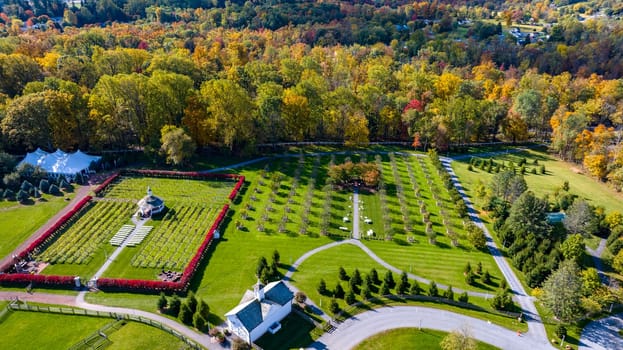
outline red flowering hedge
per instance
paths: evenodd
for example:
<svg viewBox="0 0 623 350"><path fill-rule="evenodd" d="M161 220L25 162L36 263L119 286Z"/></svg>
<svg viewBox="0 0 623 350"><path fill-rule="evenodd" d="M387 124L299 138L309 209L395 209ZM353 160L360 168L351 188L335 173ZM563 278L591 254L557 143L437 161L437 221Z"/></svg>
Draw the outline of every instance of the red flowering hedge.
<svg viewBox="0 0 623 350"><path fill-rule="evenodd" d="M98 195L103 191L121 174L118 173L116 173L114 174L108 178L94 190L94 192L97 196Z"/></svg>
<svg viewBox="0 0 623 350"><path fill-rule="evenodd" d="M229 205L225 204L205 236L204 240L185 269L179 282L169 282L150 280L120 279L114 278L100 278L97 282L98 289L116 291L148 291L152 292L167 291L185 291L188 287L193 276L196 271L213 239L214 233L227 215ZM194 172L184 172L153 170L124 170L123 174L153 177L184 178L207 179L230 179L238 181L228 197L232 201L243 185L246 177L235 174L214 174ZM26 283L33 282L45 285L74 286L74 276L37 275L27 274L0 274L0 283ZM93 198L87 195L37 239L18 255L20 259L25 257L31 252L52 237L69 219L83 208ZM94 192L99 195L121 174L115 173L101 184Z"/></svg>

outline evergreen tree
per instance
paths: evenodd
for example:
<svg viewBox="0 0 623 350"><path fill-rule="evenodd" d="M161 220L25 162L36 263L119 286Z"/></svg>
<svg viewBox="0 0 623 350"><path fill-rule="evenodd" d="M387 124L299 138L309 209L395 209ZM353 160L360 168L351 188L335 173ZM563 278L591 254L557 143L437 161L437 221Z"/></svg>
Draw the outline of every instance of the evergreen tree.
<svg viewBox="0 0 623 350"><path fill-rule="evenodd" d="M421 293L421 289L417 280L414 280L411 285L410 287L409 294L414 295L418 295Z"/></svg>
<svg viewBox="0 0 623 350"><path fill-rule="evenodd" d="M196 312L197 308L198 302L193 292L189 290L186 301L190 309L193 314Z"/></svg>
<svg viewBox="0 0 623 350"><path fill-rule="evenodd" d="M167 299L163 291L162 293L161 291L160 296L157 302L157 306L158 310L162 311L163 310L167 307Z"/></svg>
<svg viewBox="0 0 623 350"><path fill-rule="evenodd" d="M322 295L326 295L327 292L326 283L324 280L325 279L321 279L317 287L317 291Z"/></svg>
<svg viewBox="0 0 623 350"><path fill-rule="evenodd" d="M178 316L178 319L183 323L187 325L188 325L192 324L193 318L193 314L188 304L187 303L183 303L180 308Z"/></svg>
<svg viewBox="0 0 623 350"><path fill-rule="evenodd" d="M169 311L172 316L177 317L180 311L181 305L181 301L178 296L174 294L171 299L169 303Z"/></svg>
<svg viewBox="0 0 623 350"><path fill-rule="evenodd" d="M198 312L196 312L193 316L193 321L192 319L193 325L194 327L200 331L202 331L205 329L207 322L203 316Z"/></svg>
<svg viewBox="0 0 623 350"><path fill-rule="evenodd" d="M343 299L345 294L345 292L343 288L339 282L338 282L334 290L334 292L333 294L335 298Z"/></svg>
<svg viewBox="0 0 623 350"><path fill-rule="evenodd" d="M210 311L209 305L202 299L200 299L198 303L198 304L196 312L200 314L206 320L208 320L209 319Z"/></svg>
<svg viewBox="0 0 623 350"><path fill-rule="evenodd" d="M335 315L335 314L339 313L340 309L339 305L335 299L332 299L330 303L329 310L331 313Z"/></svg>
<svg viewBox="0 0 623 350"><path fill-rule="evenodd" d="M263 270L267 268L268 268L268 264L266 258L262 256L262 257L259 258L256 270L256 276L259 278L261 278Z"/></svg>
<svg viewBox="0 0 623 350"><path fill-rule="evenodd" d="M491 282L491 277L487 269L484 273L482 281L486 284L490 284Z"/></svg>
<svg viewBox="0 0 623 350"><path fill-rule="evenodd" d="M373 285L377 285L381 283L381 282L379 279L378 273L376 269L374 268L373 267L370 271L369 275L371 279Z"/></svg>
<svg viewBox="0 0 623 350"><path fill-rule="evenodd" d="M388 270L384 276L384 281L389 289L393 289L395 287L395 283L392 272Z"/></svg>
<svg viewBox="0 0 623 350"><path fill-rule="evenodd" d="M464 292L460 294L458 298L458 301L466 303L468 303L469 297L467 292Z"/></svg>
<svg viewBox="0 0 623 350"><path fill-rule="evenodd" d="M272 260L275 264L279 265L280 261L280 255L278 251L279 250L274 250L273 254L272 255Z"/></svg>
<svg viewBox="0 0 623 350"><path fill-rule="evenodd" d="M454 300L454 293L452 287L453 286L449 286L447 290L444 293L444 297L449 300Z"/></svg>
<svg viewBox="0 0 623 350"><path fill-rule="evenodd" d="M349 305L355 304L356 300L355 294L353 290L350 290L346 293L345 298L345 302Z"/></svg>
<svg viewBox="0 0 623 350"><path fill-rule="evenodd" d="M434 297L438 296L438 288L435 282L433 281L431 281L429 285L429 296L433 296Z"/></svg>
<svg viewBox="0 0 623 350"><path fill-rule="evenodd" d="M381 295L389 295L390 293L389 287L385 281L383 281L380 288L379 293Z"/></svg>
<svg viewBox="0 0 623 350"><path fill-rule="evenodd" d="M347 281L349 280L349 277L346 272L344 268L340 266L338 273L339 277L340 280Z"/></svg>
<svg viewBox="0 0 623 350"><path fill-rule="evenodd" d="M362 281L361 275L358 269L355 269L351 278L351 280L354 280L354 285L359 286L361 285Z"/></svg>

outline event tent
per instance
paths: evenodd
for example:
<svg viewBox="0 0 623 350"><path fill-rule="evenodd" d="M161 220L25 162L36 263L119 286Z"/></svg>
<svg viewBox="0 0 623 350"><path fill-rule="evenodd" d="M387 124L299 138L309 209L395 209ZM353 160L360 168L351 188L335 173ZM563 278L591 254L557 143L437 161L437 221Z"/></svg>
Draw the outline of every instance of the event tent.
<svg viewBox="0 0 623 350"><path fill-rule="evenodd" d="M29 164L33 166L38 166L49 174L54 177L64 176L71 180L75 178L78 173L87 173L91 165L100 161L102 157L96 156L92 156L84 153L79 150L74 153L67 153L58 149L53 153L45 152L39 148L33 152L27 154L25 158L20 162L18 166L25 164Z"/></svg>

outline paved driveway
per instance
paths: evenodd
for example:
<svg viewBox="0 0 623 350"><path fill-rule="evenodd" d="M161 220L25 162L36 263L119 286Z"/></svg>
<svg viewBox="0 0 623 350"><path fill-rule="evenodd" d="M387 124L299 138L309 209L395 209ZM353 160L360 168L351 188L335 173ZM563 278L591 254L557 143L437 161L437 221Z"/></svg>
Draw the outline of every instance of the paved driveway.
<svg viewBox="0 0 623 350"><path fill-rule="evenodd" d="M505 350L535 350L544 348L541 342L525 335L519 336L514 332L486 321L447 311L423 307L407 306L399 306L397 307L385 307L365 312L348 319L338 326L334 333L326 333L309 347L309 349L330 349L343 350L350 349L372 335L394 328L424 328L440 330L448 332L467 326L474 338L493 345Z"/></svg>

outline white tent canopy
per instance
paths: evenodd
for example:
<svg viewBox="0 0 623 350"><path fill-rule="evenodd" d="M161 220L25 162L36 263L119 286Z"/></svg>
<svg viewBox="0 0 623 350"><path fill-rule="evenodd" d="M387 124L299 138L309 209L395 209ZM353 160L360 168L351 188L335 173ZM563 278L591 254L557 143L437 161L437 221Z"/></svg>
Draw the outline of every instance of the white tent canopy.
<svg viewBox="0 0 623 350"><path fill-rule="evenodd" d="M88 172L90 166L102 159L98 156L92 156L82 152L79 150L74 153L67 153L58 149L53 153L45 152L39 148L33 152L27 154L25 158L20 162L18 166L25 164L29 164L33 166L38 166L52 176L56 177L63 176L73 180L77 174Z"/></svg>

